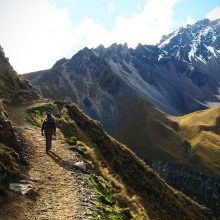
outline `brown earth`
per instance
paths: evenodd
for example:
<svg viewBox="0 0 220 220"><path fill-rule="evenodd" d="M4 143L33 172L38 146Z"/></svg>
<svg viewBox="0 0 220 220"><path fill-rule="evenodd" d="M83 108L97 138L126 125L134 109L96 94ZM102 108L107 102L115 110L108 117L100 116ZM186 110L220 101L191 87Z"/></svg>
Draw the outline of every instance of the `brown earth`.
<svg viewBox="0 0 220 220"><path fill-rule="evenodd" d="M52 220L83 219L92 219L93 213L95 209L95 196L88 181L89 175L81 172L74 167L74 163L81 160L80 156L76 153L69 150L69 145L65 141L59 130L56 137L54 137L52 150L49 155L45 154L45 142L44 138L41 134L40 129L29 124L25 119L26 115L25 111L30 105L28 106L8 106L8 114L14 125L20 127L28 145L30 148L31 155L29 159L30 164L30 168L27 175L27 180L34 186L34 191L29 195L22 196L18 193L9 192L6 203L0 205L0 219L5 220L11 220L15 219L26 220L35 219L39 220L48 219Z"/></svg>

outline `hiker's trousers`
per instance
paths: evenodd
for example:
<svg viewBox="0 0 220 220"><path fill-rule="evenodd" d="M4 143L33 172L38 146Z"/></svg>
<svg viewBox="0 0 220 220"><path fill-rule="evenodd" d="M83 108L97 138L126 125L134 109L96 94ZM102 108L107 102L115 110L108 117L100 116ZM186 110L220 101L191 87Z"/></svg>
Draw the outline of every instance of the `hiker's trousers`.
<svg viewBox="0 0 220 220"><path fill-rule="evenodd" d="M52 129L48 129L44 131L45 135L46 143L46 151L49 152L47 151L51 150L52 144L52 138L54 134L54 130Z"/></svg>

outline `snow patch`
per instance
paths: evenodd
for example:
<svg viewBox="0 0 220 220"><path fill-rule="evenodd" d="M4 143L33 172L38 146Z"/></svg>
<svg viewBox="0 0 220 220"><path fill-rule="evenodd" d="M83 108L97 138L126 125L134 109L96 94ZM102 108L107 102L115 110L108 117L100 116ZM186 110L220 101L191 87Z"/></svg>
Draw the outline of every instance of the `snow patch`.
<svg viewBox="0 0 220 220"><path fill-rule="evenodd" d="M216 58L217 56L217 55L214 48L210 46L206 46L206 47L210 53L214 55ZM209 59L211 57L210 55Z"/></svg>
<svg viewBox="0 0 220 220"><path fill-rule="evenodd" d="M209 26L207 27L206 28L201 30L200 35L201 36L205 36L211 31L212 32L213 31L212 27Z"/></svg>
<svg viewBox="0 0 220 220"><path fill-rule="evenodd" d="M205 64L206 64L208 63L204 60L203 59L203 58L200 54L199 56L195 56L195 58Z"/></svg>
<svg viewBox="0 0 220 220"><path fill-rule="evenodd" d="M192 45L191 44L191 49L188 55L189 60L192 61L192 56L194 59L197 48L196 50L196 44L194 41Z"/></svg>
<svg viewBox="0 0 220 220"><path fill-rule="evenodd" d="M170 43L171 39L177 35L179 31L178 30L174 32L173 31L173 35L172 33L171 36L164 41L159 45L159 48L162 48L166 45Z"/></svg>
<svg viewBox="0 0 220 220"><path fill-rule="evenodd" d="M163 58L163 55L160 54L158 58L158 61Z"/></svg>

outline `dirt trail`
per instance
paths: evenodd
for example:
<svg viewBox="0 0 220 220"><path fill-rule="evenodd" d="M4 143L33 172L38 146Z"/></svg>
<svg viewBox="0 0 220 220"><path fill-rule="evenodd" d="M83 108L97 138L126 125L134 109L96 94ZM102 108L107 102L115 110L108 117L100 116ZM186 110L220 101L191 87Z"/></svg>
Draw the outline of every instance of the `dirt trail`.
<svg viewBox="0 0 220 220"><path fill-rule="evenodd" d="M14 124L20 127L25 138L31 148L32 154L30 161L29 180L33 185L38 194L35 199L22 196L17 196L19 197L17 201L11 202L5 205L2 210L0 208L0 220L2 215L7 219L18 219L27 220L25 219L49 220L88 219L92 219L93 212L95 208L94 202L95 198L88 182L88 175L82 173L74 168L73 164L80 159L78 154L69 150L69 146L65 142L60 132L56 136L53 141L52 151L49 155L45 154L45 142L44 138L41 134L40 129L32 126L25 119L25 111L28 106L24 107L9 107L8 112L11 119Z"/></svg>

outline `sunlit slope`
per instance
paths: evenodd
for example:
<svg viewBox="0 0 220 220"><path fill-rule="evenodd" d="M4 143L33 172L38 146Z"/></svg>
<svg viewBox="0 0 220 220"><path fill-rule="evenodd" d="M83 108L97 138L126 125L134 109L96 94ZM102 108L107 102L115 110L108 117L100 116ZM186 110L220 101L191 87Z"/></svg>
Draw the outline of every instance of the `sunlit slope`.
<svg viewBox="0 0 220 220"><path fill-rule="evenodd" d="M157 109L153 106L147 102L139 101L136 102L136 105L130 104L135 102L133 102L131 96L121 102L120 108L123 113L123 117L118 116L120 118L115 136L123 143L128 144L132 150L138 154L142 159L148 159L165 160L170 162L181 163L187 163L184 152L185 151L184 140L178 132L178 123L168 118L166 114Z"/></svg>
<svg viewBox="0 0 220 220"><path fill-rule="evenodd" d="M179 117L168 116L147 102L137 101L136 105L130 104L133 103L131 96L121 102L120 111L123 112L123 117L118 116L120 118L115 136L119 140L123 143L128 144L132 150L138 154L143 159L164 160L173 163L181 164L201 171L211 175L220 176L220 107L216 107L211 109L196 112Z"/></svg>
<svg viewBox="0 0 220 220"><path fill-rule="evenodd" d="M220 107L214 107L214 108L206 110L196 112L180 117L172 118L179 123L179 133L191 143L192 147L189 156L189 160L191 164L198 168L207 172L208 173L220 176Z"/></svg>

